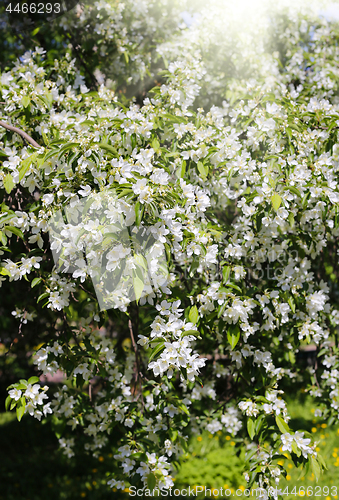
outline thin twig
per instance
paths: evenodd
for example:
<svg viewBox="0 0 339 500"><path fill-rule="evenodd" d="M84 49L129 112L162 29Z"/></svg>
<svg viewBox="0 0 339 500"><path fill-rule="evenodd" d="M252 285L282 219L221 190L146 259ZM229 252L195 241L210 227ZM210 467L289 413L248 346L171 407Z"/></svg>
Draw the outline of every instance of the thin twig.
<svg viewBox="0 0 339 500"><path fill-rule="evenodd" d="M96 296L88 290L81 284L79 284L79 287L82 289L91 296L96 299Z"/></svg>
<svg viewBox="0 0 339 500"><path fill-rule="evenodd" d="M23 309L24 314L22 318L20 320L18 332L18 334L20 337L24 337L21 330L22 330L23 320L24 322L25 316L26 311L24 310ZM13 346L16 341L18 341L18 337L15 337L11 343L8 350L5 354L6 357L9 353L10 353Z"/></svg>
<svg viewBox="0 0 339 500"><path fill-rule="evenodd" d="M22 130L18 128L8 124L3 121L0 121L0 126L1 126L20 135L21 136L34 147L40 149L41 147L36 141L25 132Z"/></svg>
<svg viewBox="0 0 339 500"><path fill-rule="evenodd" d="M137 355L137 345L136 345L134 337L132 323L130 318L128 322L128 323L131 339L133 348L136 355Z"/></svg>
<svg viewBox="0 0 339 500"><path fill-rule="evenodd" d="M135 341L133 330L133 327L131 319L129 317L128 323L132 345L135 353L136 367L136 369L135 378L137 382L139 379L140 392L142 404L144 406L143 396L142 389L142 385L141 381L142 375L140 368L139 358L139 354L136 342Z"/></svg>
<svg viewBox="0 0 339 500"><path fill-rule="evenodd" d="M71 292L71 295L74 301L78 303L79 301L80 300L76 299L73 292Z"/></svg>

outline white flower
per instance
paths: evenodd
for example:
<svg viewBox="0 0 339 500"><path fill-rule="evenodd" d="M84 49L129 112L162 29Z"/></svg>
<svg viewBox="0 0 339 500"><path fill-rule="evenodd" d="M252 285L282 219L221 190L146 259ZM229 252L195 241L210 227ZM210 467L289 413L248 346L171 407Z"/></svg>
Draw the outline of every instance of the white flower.
<svg viewBox="0 0 339 500"><path fill-rule="evenodd" d="M81 363L74 369L73 374L74 375L80 374L85 379L83 380L88 380L91 376L92 375L90 370L89 369L89 365L86 363Z"/></svg>
<svg viewBox="0 0 339 500"><path fill-rule="evenodd" d="M126 418L124 422L124 424L125 426L130 428L133 427L134 423L132 419L130 418Z"/></svg>
<svg viewBox="0 0 339 500"><path fill-rule="evenodd" d="M25 390L24 396L28 398L35 399L35 398L38 394L40 389L40 385L38 384L34 384L33 386L30 384L28 384L27 387L26 392Z"/></svg>
<svg viewBox="0 0 339 500"><path fill-rule="evenodd" d="M305 432L301 432L297 431L296 433L295 431L294 439L298 447L302 452L304 458L307 458L308 454L313 454L313 450L310 448L309 444L311 443L311 439L309 438L303 438Z"/></svg>
<svg viewBox="0 0 339 500"><path fill-rule="evenodd" d="M53 412L51 408L50 409L51 402L47 403L47 404L43 406L43 413L46 418L47 414L52 414Z"/></svg>
<svg viewBox="0 0 339 500"><path fill-rule="evenodd" d="M140 345L143 346L148 344L149 343L149 339L148 338L144 336L139 334L139 340L136 342Z"/></svg>
<svg viewBox="0 0 339 500"><path fill-rule="evenodd" d="M311 317L315 316L317 312L322 311L326 302L327 298L323 291L322 290L317 292L316 292L306 297L306 306L309 313Z"/></svg>
<svg viewBox="0 0 339 500"><path fill-rule="evenodd" d="M81 189L78 192L81 196L86 197L90 195L91 193L91 187L88 185L81 185Z"/></svg>
<svg viewBox="0 0 339 500"><path fill-rule="evenodd" d="M22 392L21 390L17 389L13 389L9 391L9 396L16 401L18 401L20 399Z"/></svg>
<svg viewBox="0 0 339 500"><path fill-rule="evenodd" d="M54 194L47 194L42 197L42 200L45 205L49 205L53 203L54 199Z"/></svg>
<svg viewBox="0 0 339 500"><path fill-rule="evenodd" d="M123 469L125 474L127 474L134 469L135 461L128 458L126 458L122 464Z"/></svg>
<svg viewBox="0 0 339 500"><path fill-rule="evenodd" d="M222 430L222 425L220 421L216 419L215 418L212 422L208 423L206 427L207 431L211 433L212 434L214 434L219 431Z"/></svg>
<svg viewBox="0 0 339 500"><path fill-rule="evenodd" d="M238 405L241 411L245 412L247 416L257 416L258 412L259 414L259 410L257 407L256 403L255 403L251 401L243 401L238 404Z"/></svg>
<svg viewBox="0 0 339 500"><path fill-rule="evenodd" d="M155 169L150 177L150 178L154 183L163 185L167 185L169 181L170 177L168 173L163 170L165 169Z"/></svg>
<svg viewBox="0 0 339 500"><path fill-rule="evenodd" d="M290 433L285 433L281 435L282 447L282 451L287 451L291 452L292 451L292 447L293 437Z"/></svg>

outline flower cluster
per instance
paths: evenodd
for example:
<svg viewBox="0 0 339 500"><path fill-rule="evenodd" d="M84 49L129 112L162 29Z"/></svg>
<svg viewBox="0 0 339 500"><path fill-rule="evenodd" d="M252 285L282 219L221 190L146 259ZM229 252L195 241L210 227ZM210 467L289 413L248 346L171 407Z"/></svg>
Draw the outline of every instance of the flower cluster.
<svg viewBox="0 0 339 500"><path fill-rule="evenodd" d="M47 385L43 387L38 383L38 377L33 377L27 381L21 380L19 383L11 385L12 389L9 390L9 395L6 401L6 407L11 409L16 408L18 419L21 420L22 416L26 413L36 418L40 421L42 417L52 413L51 402L45 404L43 400L48 399L46 392L48 389Z"/></svg>

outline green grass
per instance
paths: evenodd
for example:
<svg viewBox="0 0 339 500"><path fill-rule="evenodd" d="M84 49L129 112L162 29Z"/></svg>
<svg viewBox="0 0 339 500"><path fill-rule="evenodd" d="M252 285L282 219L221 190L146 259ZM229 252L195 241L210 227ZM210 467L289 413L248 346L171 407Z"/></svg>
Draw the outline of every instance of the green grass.
<svg viewBox="0 0 339 500"><path fill-rule="evenodd" d="M26 415L19 424L14 413L0 413L0 500L59 500L68 499L76 500L84 498L91 500L112 499L112 492L107 490L105 475L105 463L92 457L88 456L75 460L69 460L58 451L58 443L56 438L48 425L43 425L35 419Z"/></svg>
<svg viewBox="0 0 339 500"><path fill-rule="evenodd" d="M296 486L295 493L282 496L286 500L294 499L304 496L330 500L339 498L334 488L339 488L339 424L329 427L323 422L321 418L305 418L305 416L314 414L315 407L311 403L307 398L304 402L292 403L288 404L291 417L290 425L295 431L302 428L312 433L314 439L317 443L316 451L320 453L324 458L327 465L327 469L320 478L317 483L311 470L304 478L299 479L300 471L296 470L292 462L286 459L283 464L287 466L288 474L281 482L279 487L284 491L287 486L290 493ZM305 488L305 492L309 487L309 495L303 495L301 486Z"/></svg>
<svg viewBox="0 0 339 500"><path fill-rule="evenodd" d="M317 483L311 471L304 478L299 479L301 471L296 469L292 461L287 459L282 462L287 468L288 472L286 478L281 479L278 488L286 493L279 498L290 500L305 496L316 499L330 500L338 498L334 487L339 487L339 425L327 427L321 418L314 418L314 409L310 399L304 397L298 401L291 400L287 402L291 420L289 424L293 430L303 429L312 433L314 440L318 442L317 450L324 458L328 467ZM245 452L243 450L238 457L234 451L235 439L220 434L213 436L207 433L203 434L192 439L190 445L190 453L184 461L182 467L176 478L175 485L179 488L192 487L199 485L217 489L231 489L232 497L236 498L235 489L247 487L242 472L242 465ZM302 487L309 488L309 495L302 495ZM199 499L206 498L202 494Z"/></svg>
<svg viewBox="0 0 339 500"><path fill-rule="evenodd" d="M107 490L107 480L106 471L110 469L107 457L98 459L89 456L67 459L58 450L58 442L48 424L44 425L27 415L18 423L14 412L0 414L0 500L77 500L83 498L91 500L103 500L115 498L132 498L125 494ZM223 434L211 435L207 432L190 440L189 454L183 458L181 469L175 479L175 488L179 489L201 485L211 488L231 488L235 499L235 490L246 485L242 472L244 448L237 457L235 444L236 440ZM309 399L299 401L289 401L288 406L291 417L290 426L295 430L303 428L311 432L317 443L317 451L322 454L329 466L317 484L311 472L306 478L298 480L300 473L287 458L284 462L288 470L287 478L281 481L279 486L283 491L288 486L290 494L279 497L288 500L302 497L300 487L313 487L313 494L308 496L315 499L331 500L339 497L331 487L339 486L339 426L327 427L320 418L312 418L314 411Z"/></svg>

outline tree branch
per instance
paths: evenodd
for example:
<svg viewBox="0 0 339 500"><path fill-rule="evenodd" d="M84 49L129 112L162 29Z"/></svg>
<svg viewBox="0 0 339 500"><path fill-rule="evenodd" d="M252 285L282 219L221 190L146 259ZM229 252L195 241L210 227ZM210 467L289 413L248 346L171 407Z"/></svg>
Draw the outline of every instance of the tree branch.
<svg viewBox="0 0 339 500"><path fill-rule="evenodd" d="M133 330L133 326L130 318L129 316L128 324L133 348L135 355L135 363L136 369L135 378L136 384L139 379L140 393L142 404L144 407L144 403L142 389L142 384L141 379L143 376L140 369L139 356L137 345L135 341Z"/></svg>
<svg viewBox="0 0 339 500"><path fill-rule="evenodd" d="M23 310L24 314L22 318L21 317L18 331L18 335L22 337L24 337L21 330L22 330L23 321L24 321L26 313L26 310ZM5 354L6 357L9 353L10 353L12 348L15 342L16 343L18 341L18 337L16 336L11 343L8 350Z"/></svg>
<svg viewBox="0 0 339 500"><path fill-rule="evenodd" d="M128 323L131 339L133 348L136 355L137 355L137 345L136 345L134 336L132 324L131 319L129 319Z"/></svg>
<svg viewBox="0 0 339 500"><path fill-rule="evenodd" d="M20 135L21 136L29 143L34 147L40 149L41 147L36 141L25 132L22 130L16 127L12 126L8 124L3 121L0 121L0 126L1 126Z"/></svg>

